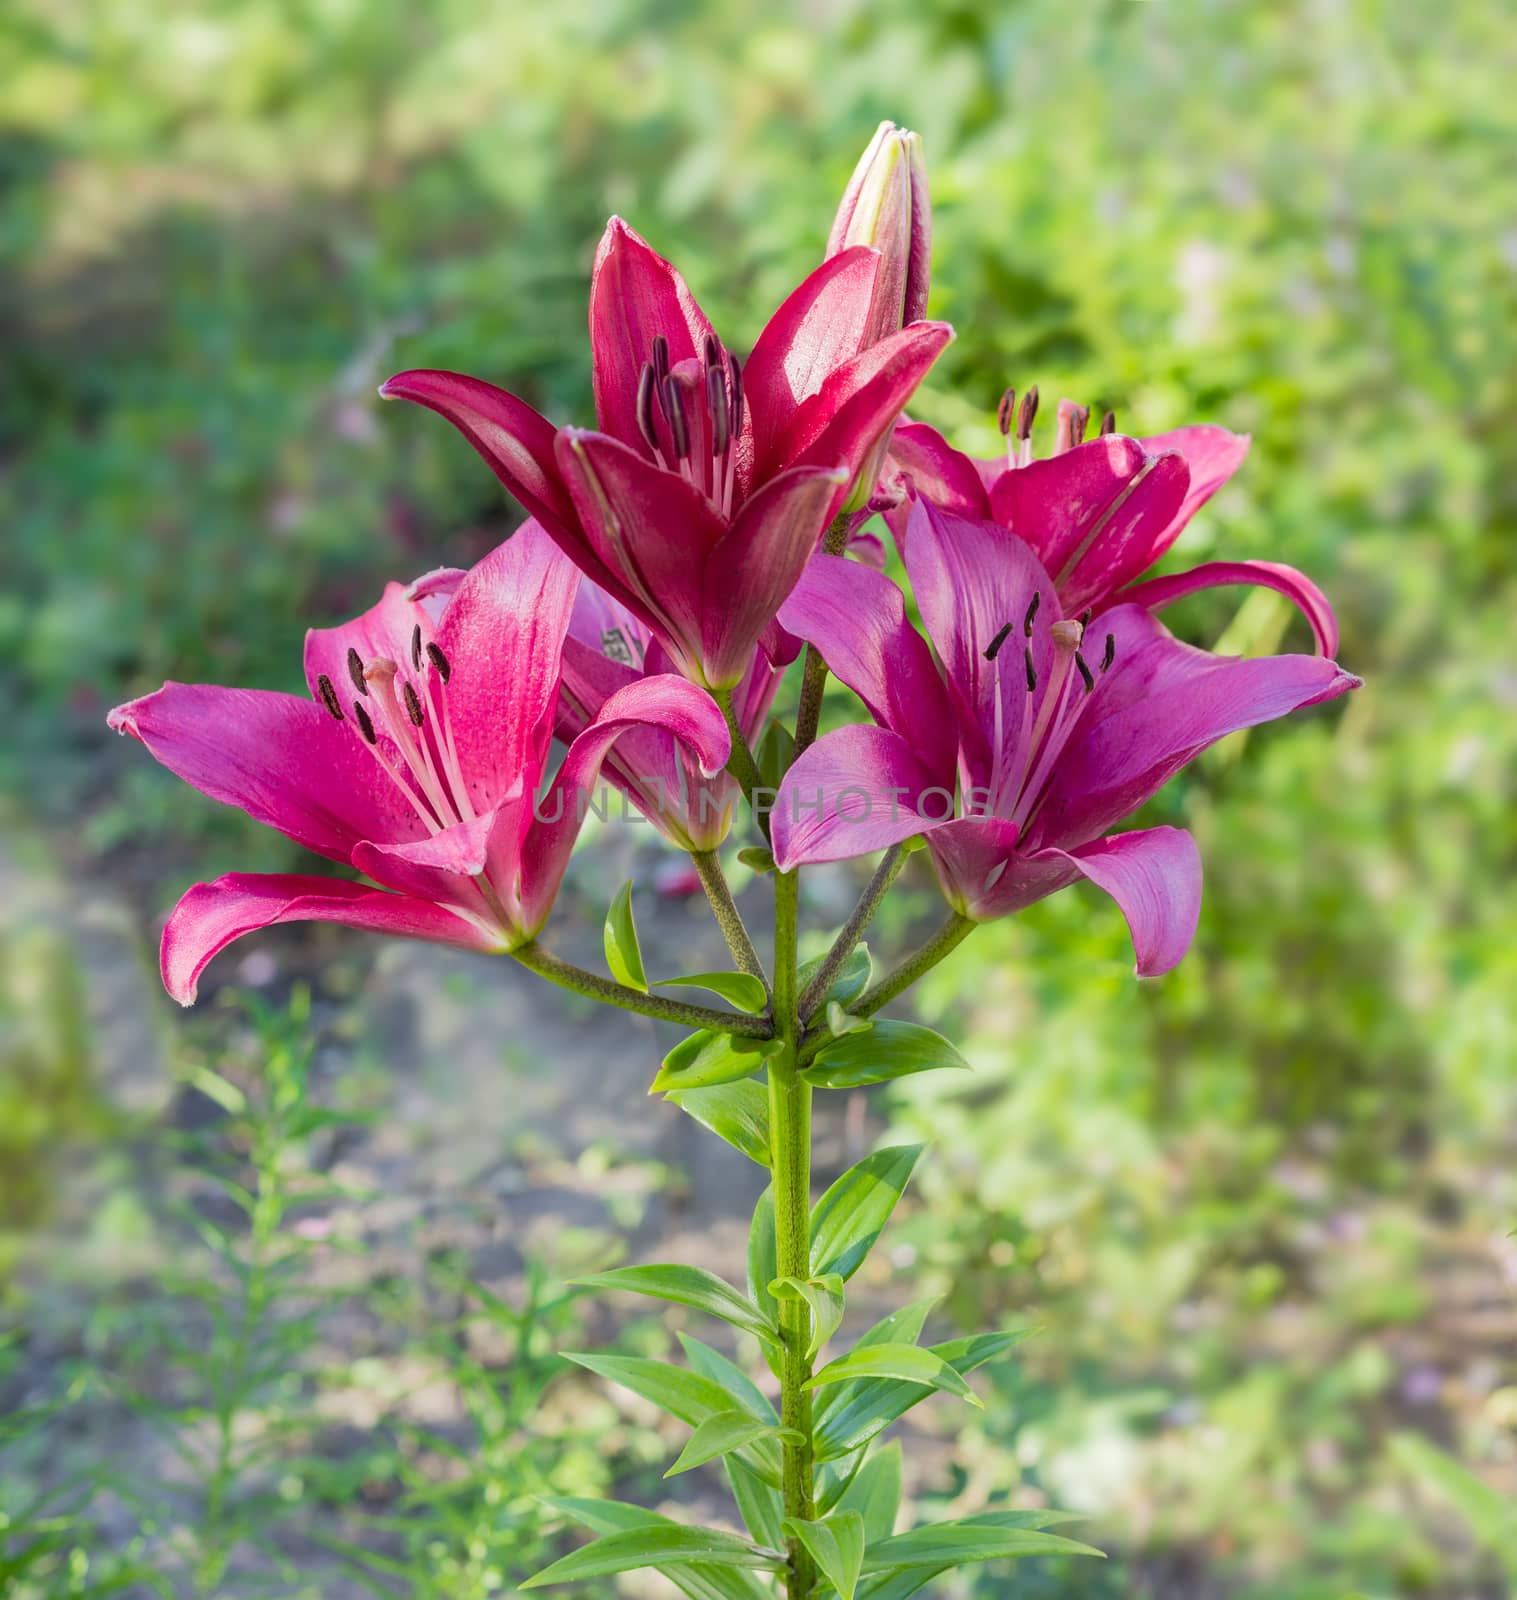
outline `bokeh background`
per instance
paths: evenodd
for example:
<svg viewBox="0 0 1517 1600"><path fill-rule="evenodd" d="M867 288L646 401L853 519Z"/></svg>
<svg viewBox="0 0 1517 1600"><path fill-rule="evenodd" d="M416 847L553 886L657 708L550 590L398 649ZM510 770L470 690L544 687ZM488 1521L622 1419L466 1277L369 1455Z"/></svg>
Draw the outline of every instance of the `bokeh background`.
<svg viewBox="0 0 1517 1600"><path fill-rule="evenodd" d="M1517 664L1517 102L1514 30L1494 0L1113 0L473 3L469 0L11 0L0 20L0 705L0 820L0 1587L15 1595L494 1596L560 1548L544 1492L717 1504L717 1483L659 1479L678 1442L652 1416L553 1360L562 1344L664 1349L663 1323L562 1291L576 1267L676 1250L733 1271L759 1173L644 1096L661 1036L589 1015L485 961L295 929L224 956L191 1015L169 1006L151 970L157 920L192 878L290 864L287 846L177 784L103 726L108 707L169 677L296 688L302 630L365 606L381 580L476 556L512 526L492 478L436 418L376 401L376 382L405 365L457 366L511 385L560 419L588 413L585 274L604 217L619 211L675 259L736 347L820 253L837 192L880 116L922 131L936 198L933 310L960 330L914 412L987 454L1007 382L1110 407L1133 433L1211 419L1254 434L1248 467L1190 529L1176 560L1219 550L1301 565L1336 598L1360 695L1213 751L1150 808L1200 835L1209 881L1197 948L1172 977L1138 986L1120 919L1096 895L1073 891L975 937L919 1003L966 1038L975 1076L857 1097L822 1123L824 1172L884 1136L932 1141L865 1300L940 1295L943 1328L1034 1323L1016 1361L987 1375L988 1412L924 1406L907 1457L920 1508L1048 1501L1086 1511L1107 1565L989 1571L945 1596L1506 1596L1517 1582L1517 1026ZM622 879L668 865L646 830L605 828L579 855L554 938L593 960L601 909ZM1190 602L1170 619L1188 637L1254 651L1300 640L1284 608L1231 590ZM711 937L689 901L644 891L645 942L682 961ZM931 887L914 879L873 940L885 960L935 916ZM816 873L805 911L814 948L846 910L853 879Z"/></svg>

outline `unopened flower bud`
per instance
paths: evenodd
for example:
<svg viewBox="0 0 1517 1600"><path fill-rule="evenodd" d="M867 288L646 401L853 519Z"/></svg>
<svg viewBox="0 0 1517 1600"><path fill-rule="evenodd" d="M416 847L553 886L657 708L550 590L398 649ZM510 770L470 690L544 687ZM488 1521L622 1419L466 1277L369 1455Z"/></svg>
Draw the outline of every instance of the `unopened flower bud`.
<svg viewBox="0 0 1517 1600"><path fill-rule="evenodd" d="M873 343L925 315L930 275L931 218L926 173L919 135L882 121L855 169L838 208L827 245L827 259L855 246L872 246L882 257L865 344Z"/></svg>

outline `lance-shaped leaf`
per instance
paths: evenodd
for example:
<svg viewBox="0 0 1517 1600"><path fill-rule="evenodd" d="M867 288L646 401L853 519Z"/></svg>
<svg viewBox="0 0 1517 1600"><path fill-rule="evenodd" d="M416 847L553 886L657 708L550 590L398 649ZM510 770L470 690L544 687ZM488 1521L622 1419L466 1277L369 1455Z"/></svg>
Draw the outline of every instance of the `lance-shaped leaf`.
<svg viewBox="0 0 1517 1600"><path fill-rule="evenodd" d="M702 1088L670 1091L667 1098L752 1160L767 1168L771 1164L768 1094L762 1085L750 1079Z"/></svg>
<svg viewBox="0 0 1517 1600"><path fill-rule="evenodd" d="M647 1358L565 1351L566 1359L635 1393L693 1427L709 1417L731 1408L732 1398L721 1384L706 1376Z"/></svg>
<svg viewBox="0 0 1517 1600"><path fill-rule="evenodd" d="M762 1339L778 1339L778 1330L746 1297L720 1277L704 1269L682 1264L647 1264L614 1269L574 1280L579 1287L624 1291L667 1300L710 1314Z"/></svg>
<svg viewBox="0 0 1517 1600"><path fill-rule="evenodd" d="M847 1012L837 1000L828 1000L825 1007L826 1018L829 1032L838 1039L848 1034L868 1031L876 1025L871 1018L855 1016Z"/></svg>
<svg viewBox="0 0 1517 1600"><path fill-rule="evenodd" d="M618 892L611 904L604 925L604 947L608 968L617 982L644 993L649 991L631 904L632 882L628 881Z"/></svg>
<svg viewBox="0 0 1517 1600"><path fill-rule="evenodd" d="M847 1280L863 1263L893 1211L925 1146L917 1145L887 1147L873 1153L842 1175L824 1194L814 1207L811 1224L813 1272L819 1276L835 1273Z"/></svg>
<svg viewBox="0 0 1517 1600"><path fill-rule="evenodd" d="M853 950L823 997L823 1002L837 1002L845 1008L861 995L868 986L874 968L867 944L861 942ZM797 979L799 990L803 993L825 960L825 954L803 965L799 970Z"/></svg>
<svg viewBox="0 0 1517 1600"><path fill-rule="evenodd" d="M853 1600L864 1557L866 1536L862 1517L856 1512L844 1511L819 1521L787 1518L784 1523L785 1532L796 1539L810 1554L822 1574L836 1589L840 1600Z"/></svg>
<svg viewBox="0 0 1517 1600"><path fill-rule="evenodd" d="M929 1028L915 1024L889 1019L878 1020L866 1031L845 1033L840 1037L831 1037L822 1044L803 1075L815 1085L839 1089L858 1087L940 1068L968 1069L968 1062L950 1042Z"/></svg>
<svg viewBox="0 0 1517 1600"><path fill-rule="evenodd" d="M748 1376L728 1358L693 1336L680 1331L677 1336L690 1362L692 1370L720 1385L734 1400L740 1408L755 1416L771 1422L777 1421L777 1414L771 1402Z"/></svg>
<svg viewBox="0 0 1517 1600"><path fill-rule="evenodd" d="M1061 1536L1023 1528L989 1527L966 1520L917 1529L871 1545L864 1557L863 1570L868 1573L890 1573L915 1567L949 1571L956 1566L993 1560L1058 1554L1103 1556L1099 1550Z"/></svg>
<svg viewBox="0 0 1517 1600"><path fill-rule="evenodd" d="M715 1529L693 1528L671 1523L665 1526L646 1526L612 1534L568 1555L521 1584L523 1590L648 1568L663 1570L694 1564L777 1572L781 1565L772 1555L759 1550L748 1541Z"/></svg>
<svg viewBox="0 0 1517 1600"><path fill-rule="evenodd" d="M929 1349L907 1344L879 1344L852 1351L829 1364L807 1381L804 1387L811 1389L862 1378L888 1378L921 1385L953 1394L982 1409L983 1404L960 1374L951 1364Z"/></svg>
<svg viewBox="0 0 1517 1600"><path fill-rule="evenodd" d="M752 1571L698 1562L681 1562L661 1570L689 1600L770 1600L769 1586ZM678 1526L670 1519L640 1507L618 1502L582 1498L548 1496L542 1502L549 1509L595 1533L604 1535L642 1529Z"/></svg>
<svg viewBox="0 0 1517 1600"><path fill-rule="evenodd" d="M755 1540L768 1548L779 1548L783 1543L783 1501L779 1488L766 1482L761 1475L738 1456L730 1454L724 1462L733 1494L746 1526Z"/></svg>
<svg viewBox="0 0 1517 1600"><path fill-rule="evenodd" d="M717 971L686 975L655 981L655 987L687 986L700 988L719 995L739 1010L755 1015L763 1011L768 1003L768 995L762 980L750 974L726 971Z"/></svg>
<svg viewBox="0 0 1517 1600"><path fill-rule="evenodd" d="M862 1517L867 1541L877 1542L893 1535L901 1499L903 1455L900 1441L894 1441L874 1453L862 1466L837 1501L838 1510L855 1510Z"/></svg>
<svg viewBox="0 0 1517 1600"><path fill-rule="evenodd" d="M946 1564L941 1566L896 1568L893 1572L864 1578L857 1591L856 1600L908 1600L936 1578L951 1570L953 1566ZM1067 1521L1079 1519L1071 1514L1057 1511L1005 1511L979 1514L961 1520L957 1526L970 1527L1042 1529ZM870 1542L877 1542L872 1534Z"/></svg>
<svg viewBox="0 0 1517 1600"><path fill-rule="evenodd" d="M762 1069L768 1058L783 1048L783 1041L775 1039L755 1039L704 1029L691 1034L669 1052L649 1090L650 1094L713 1086L749 1078Z"/></svg>
<svg viewBox="0 0 1517 1600"><path fill-rule="evenodd" d="M843 1280L837 1273L831 1273L809 1280L792 1277L777 1278L769 1284L769 1293L777 1300L804 1300L810 1308L812 1315L812 1332L806 1359L811 1360L827 1344L841 1323L845 1307Z"/></svg>
<svg viewBox="0 0 1517 1600"><path fill-rule="evenodd" d="M792 1443L804 1442L800 1433L764 1422L745 1411L734 1409L708 1418L697 1427L680 1455L664 1476L672 1477L729 1454L764 1438L771 1438Z"/></svg>
<svg viewBox="0 0 1517 1600"><path fill-rule="evenodd" d="M748 1243L748 1271L750 1295L765 1314L778 1324L777 1307L767 1287L778 1276L776 1227L772 1185L763 1192L755 1206Z"/></svg>

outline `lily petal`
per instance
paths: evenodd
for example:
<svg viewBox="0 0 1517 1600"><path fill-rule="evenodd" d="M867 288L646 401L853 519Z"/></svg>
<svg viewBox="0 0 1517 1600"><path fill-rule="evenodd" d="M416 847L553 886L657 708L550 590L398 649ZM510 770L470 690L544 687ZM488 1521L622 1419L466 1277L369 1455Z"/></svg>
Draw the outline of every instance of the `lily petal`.
<svg viewBox="0 0 1517 1600"><path fill-rule="evenodd" d="M859 724L831 732L804 752L784 777L771 815L772 841L778 868L787 872L802 864L840 860L874 852L947 823L953 807L953 795L922 763L911 743L897 732L867 724Z"/></svg>
<svg viewBox="0 0 1517 1600"><path fill-rule="evenodd" d="M1251 449L1251 435L1237 434L1217 425L1189 425L1162 434L1146 437L1140 441L1147 453L1156 456L1175 451L1183 456L1189 469L1189 486L1175 523L1164 542L1167 549L1195 514L1238 470Z"/></svg>
<svg viewBox="0 0 1517 1600"><path fill-rule="evenodd" d="M499 949L497 939L440 906L346 881L315 876L230 874L213 882L194 885L178 902L164 929L160 954L161 973L168 993L183 1006L194 1003L201 973L219 951L243 935L280 923L314 920L478 950Z"/></svg>
<svg viewBox="0 0 1517 1600"><path fill-rule="evenodd" d="M612 216L600 240L592 270L589 315L594 400L600 430L651 456L637 421L637 400L641 368L652 356L654 340L660 335L668 341L670 365L701 357L712 328L680 273L620 217Z"/></svg>
<svg viewBox="0 0 1517 1600"><path fill-rule="evenodd" d="M899 422L892 436L884 478L899 485L904 498L884 515L899 548L905 537L912 496L926 499L942 509L976 522L992 519L989 495L976 461L950 446L936 430L923 423ZM996 464L1004 471L1004 459Z"/></svg>
<svg viewBox="0 0 1517 1600"><path fill-rule="evenodd" d="M211 798L236 807L322 856L346 863L362 838L405 843L430 832L352 728L335 722L322 706L299 697L272 692L170 682L154 693L114 709L108 726L141 741L161 764Z"/></svg>
<svg viewBox="0 0 1517 1600"><path fill-rule="evenodd" d="M496 809L428 837L405 845L383 845L364 841L355 848L351 864L376 882L408 896L448 906L487 923L492 913L475 880L488 864L488 844L499 814Z"/></svg>
<svg viewBox="0 0 1517 1600"><path fill-rule="evenodd" d="M924 769L939 775L939 781L952 781L957 744L953 706L925 640L909 622L901 589L883 574L838 556L816 554L779 614L784 627L817 647L834 675L858 695L876 722L904 736L920 754Z"/></svg>
<svg viewBox="0 0 1517 1600"><path fill-rule="evenodd" d="M820 390L828 376L858 354L864 340L881 260L879 251L860 246L841 252L818 267L789 295L765 325L743 372L743 388L751 420L753 481L761 481L776 468L774 453L797 407Z"/></svg>
<svg viewBox="0 0 1517 1600"><path fill-rule="evenodd" d="M1138 605L1150 610L1159 610L1182 597L1206 588L1233 585L1251 585L1272 589L1293 601L1311 625L1319 654L1333 658L1338 652L1339 635L1335 614L1323 591L1300 571L1283 564L1254 560L1249 561L1205 563L1188 571L1155 578L1128 588L1115 597L1114 603Z"/></svg>
<svg viewBox="0 0 1517 1600"><path fill-rule="evenodd" d="M382 397L407 399L433 410L452 423L472 445L508 491L531 516L556 529L573 525L573 512L554 463L555 427L531 406L503 389L466 375L436 370L409 370L391 378L379 389Z"/></svg>
<svg viewBox="0 0 1517 1600"><path fill-rule="evenodd" d="M714 545L704 563L701 636L703 669L706 681L715 689L735 685L749 670L756 647L808 564L827 524L830 506L849 480L847 472L835 467L795 467L770 480L745 505L730 530Z"/></svg>
<svg viewBox="0 0 1517 1600"><path fill-rule="evenodd" d="M950 904L963 915L985 919L1002 913L998 911L981 916L982 909L1012 862L1020 831L1016 823L1000 817L972 815L958 818L933 831L928 837L928 848L941 885Z"/></svg>

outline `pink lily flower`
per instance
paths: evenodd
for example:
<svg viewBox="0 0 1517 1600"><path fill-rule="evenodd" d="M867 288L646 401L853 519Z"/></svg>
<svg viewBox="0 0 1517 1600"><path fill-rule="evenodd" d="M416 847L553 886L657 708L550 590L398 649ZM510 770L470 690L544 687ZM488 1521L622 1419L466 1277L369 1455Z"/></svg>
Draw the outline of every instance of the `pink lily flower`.
<svg viewBox="0 0 1517 1600"><path fill-rule="evenodd" d="M682 675L716 689L732 688L747 673L754 651L868 457L884 438L926 370L952 335L945 323L916 322L871 345L868 336L881 255L865 247L843 250L816 270L779 306L743 367L718 338L680 275L619 218L612 218L598 249L591 281L590 332L598 431L555 427L524 401L481 380L443 371L409 371L388 380L380 393L425 404L456 425L504 484L583 572L655 634Z"/></svg>
<svg viewBox="0 0 1517 1600"><path fill-rule="evenodd" d="M727 773L704 773L688 746L668 729L652 725L627 730L607 757L601 776L628 799L672 843L686 852L708 852L718 848L729 832L741 789ZM556 726L557 737L568 743L592 725L606 703L636 683L673 670L668 653L648 628L624 606L587 579L580 587L564 646L563 672ZM733 694L734 715L748 744L756 742L792 654L776 663L761 644Z"/></svg>
<svg viewBox="0 0 1517 1600"><path fill-rule="evenodd" d="M887 577L843 558L818 556L782 611L784 626L818 646L834 673L860 696L875 720L829 733L800 757L784 779L772 817L774 851L780 868L856 856L924 834L943 890L953 908L979 922L1012 913L1084 877L1115 899L1132 931L1140 976L1164 973L1182 959L1200 914L1201 870L1195 843L1185 830L1164 826L1107 837L1108 829L1142 805L1195 756L1226 734L1338 696L1360 682L1322 656L1292 655L1247 660L1218 657L1177 642L1142 605L1121 604L1090 620L1071 618L1050 576L1029 545L994 524L969 521L918 500L903 554L928 639L908 624L903 594Z"/></svg>
<svg viewBox="0 0 1517 1600"><path fill-rule="evenodd" d="M883 481L899 502L886 516L899 540L906 526L910 498L921 497L967 520L996 522L1025 540L1054 579L1061 604L1068 615L1130 603L1154 611L1202 588L1240 584L1266 587L1290 597L1311 624L1320 653L1331 658L1338 650L1338 629L1332 609L1318 585L1290 566L1261 560L1207 562L1182 573L1136 582L1171 547L1194 515L1228 480L1246 458L1251 438L1211 425L1191 426L1140 439L1117 434L1109 414L1100 437L1084 442L1087 410L1067 400L1060 402L1054 455L1034 460L1030 437L1038 396L1030 390L1015 416L1011 391L1001 403L1001 426L1008 439L1007 456L976 460L954 449L930 426L913 422L896 428Z"/></svg>
<svg viewBox="0 0 1517 1600"><path fill-rule="evenodd" d="M542 796L559 692L560 656L581 577L540 531L529 525L467 572L434 572L410 587L391 582L379 604L346 625L308 632L304 665L312 697L175 682L111 712L110 726L141 741L163 765L216 800L236 806L319 855L352 866L378 886L321 876L233 874L190 888L169 916L160 947L165 988L181 1004L191 1004L206 964L231 941L278 922L319 920L485 951L508 952L532 940L549 914L602 763L618 737L653 724L686 743L700 772L719 772L730 753L725 721L711 697L677 676L647 677L610 695L571 744L547 794Z"/></svg>

